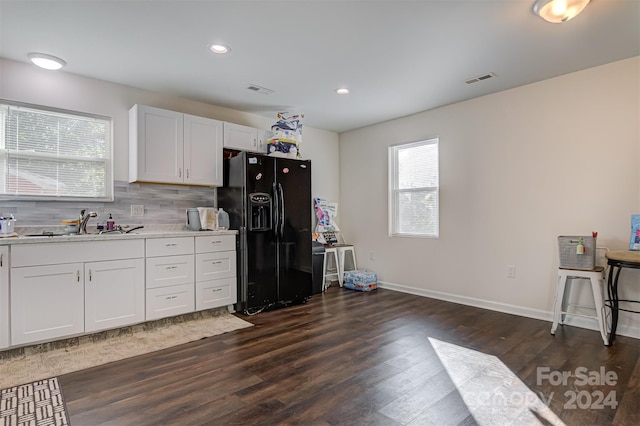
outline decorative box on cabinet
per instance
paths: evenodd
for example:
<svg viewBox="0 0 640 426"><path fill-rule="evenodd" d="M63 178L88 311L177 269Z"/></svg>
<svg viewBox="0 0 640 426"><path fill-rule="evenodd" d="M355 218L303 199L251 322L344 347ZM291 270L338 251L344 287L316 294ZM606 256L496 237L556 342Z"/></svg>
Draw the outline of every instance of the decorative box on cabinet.
<svg viewBox="0 0 640 426"><path fill-rule="evenodd" d="M196 263L196 310L210 309L227 305L232 305L237 302L236 245L236 235L221 235L219 236L204 236L195 238Z"/></svg>
<svg viewBox="0 0 640 426"><path fill-rule="evenodd" d="M146 262L147 269L146 286L146 320L152 320L192 312L195 308L194 281L195 276L194 261L194 237L178 237L176 238L163 238L146 240L147 257Z"/></svg>
<svg viewBox="0 0 640 426"><path fill-rule="evenodd" d="M217 120L185 114L143 105L134 105L129 112L129 181L215 186L219 186L223 184L222 173L223 123Z"/></svg>
<svg viewBox="0 0 640 426"><path fill-rule="evenodd" d="M144 321L144 240L51 243L20 245L13 246L11 250L10 315L11 345L20 345L124 326Z"/></svg>

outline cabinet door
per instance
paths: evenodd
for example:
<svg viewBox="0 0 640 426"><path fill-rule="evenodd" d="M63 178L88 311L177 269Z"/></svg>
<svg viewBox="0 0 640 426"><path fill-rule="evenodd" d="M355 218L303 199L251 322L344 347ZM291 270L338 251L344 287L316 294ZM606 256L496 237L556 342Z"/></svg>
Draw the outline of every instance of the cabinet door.
<svg viewBox="0 0 640 426"><path fill-rule="evenodd" d="M223 182L222 167L223 143L223 122L207 118L184 114L184 165L185 169L184 184L222 186Z"/></svg>
<svg viewBox="0 0 640 426"><path fill-rule="evenodd" d="M85 320L84 327L86 333L134 324L145 320L145 305L144 258L123 260L86 263L84 268L85 274Z"/></svg>
<svg viewBox="0 0 640 426"><path fill-rule="evenodd" d="M172 183L183 183L184 169L184 147L183 114L175 112L142 105L135 105L129 112L129 125L130 173L129 182L138 181Z"/></svg>
<svg viewBox="0 0 640 426"><path fill-rule="evenodd" d="M224 147L229 148L246 151L256 152L258 148L258 132L257 128L224 122Z"/></svg>
<svg viewBox="0 0 640 426"><path fill-rule="evenodd" d="M84 288L83 263L68 264L12 268L10 288L11 294L11 345L18 345L63 337L84 332Z"/></svg>
<svg viewBox="0 0 640 426"><path fill-rule="evenodd" d="M9 246L0 246L0 349L7 348L9 345L9 319L10 321L9 312Z"/></svg>
<svg viewBox="0 0 640 426"><path fill-rule="evenodd" d="M263 153L267 153L267 147L268 141L271 137L272 136L272 132L270 130L258 129L258 141L257 148L256 152Z"/></svg>

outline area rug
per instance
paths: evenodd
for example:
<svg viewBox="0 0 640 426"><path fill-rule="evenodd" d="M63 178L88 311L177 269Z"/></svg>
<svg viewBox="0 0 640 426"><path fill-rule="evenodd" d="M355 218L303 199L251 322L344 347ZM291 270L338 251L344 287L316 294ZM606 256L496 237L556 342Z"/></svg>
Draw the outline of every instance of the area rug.
<svg viewBox="0 0 640 426"><path fill-rule="evenodd" d="M36 426L60 426L69 425L69 419L57 379L53 378L0 390L0 425L9 426L29 425Z"/></svg>
<svg viewBox="0 0 640 426"><path fill-rule="evenodd" d="M228 313L177 323L168 324L148 330L142 330L122 335L118 335L98 341L83 341L76 345L40 352L35 348L18 357L0 360L0 389L9 388L22 384L37 381L139 355L175 346L208 337L252 326L252 324Z"/></svg>

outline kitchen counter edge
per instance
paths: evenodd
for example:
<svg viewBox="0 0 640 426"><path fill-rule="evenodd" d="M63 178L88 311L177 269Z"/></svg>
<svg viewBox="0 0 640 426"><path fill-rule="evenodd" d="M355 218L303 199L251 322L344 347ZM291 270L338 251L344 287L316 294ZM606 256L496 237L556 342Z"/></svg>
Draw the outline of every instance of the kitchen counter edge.
<svg viewBox="0 0 640 426"><path fill-rule="evenodd" d="M211 236L222 235L234 235L239 234L237 230L194 231L193 231L186 230L184 231L146 231L119 234L115 233L72 235L50 236L23 236L0 238L0 246L6 245L25 244L44 243L75 242L103 241L129 239L149 239L158 238L181 237Z"/></svg>

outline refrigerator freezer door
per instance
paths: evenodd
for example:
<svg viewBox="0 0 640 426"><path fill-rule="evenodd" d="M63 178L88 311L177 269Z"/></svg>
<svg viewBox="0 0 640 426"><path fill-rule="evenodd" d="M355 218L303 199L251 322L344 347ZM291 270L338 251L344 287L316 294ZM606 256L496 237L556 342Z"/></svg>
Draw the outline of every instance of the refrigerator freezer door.
<svg viewBox="0 0 640 426"><path fill-rule="evenodd" d="M277 303L278 299L277 289L276 250L276 236L271 226L263 230L247 230L247 256L248 268L247 309L266 306ZM243 154L246 158L246 194L253 194L260 193L267 194L272 194L272 188L274 180L274 158L259 155ZM247 219L252 212L248 211L246 215Z"/></svg>

